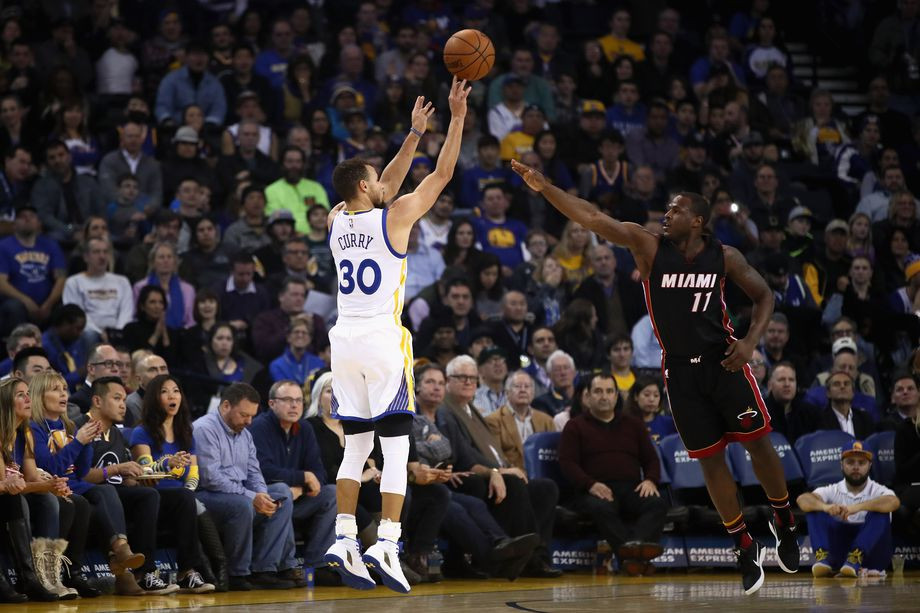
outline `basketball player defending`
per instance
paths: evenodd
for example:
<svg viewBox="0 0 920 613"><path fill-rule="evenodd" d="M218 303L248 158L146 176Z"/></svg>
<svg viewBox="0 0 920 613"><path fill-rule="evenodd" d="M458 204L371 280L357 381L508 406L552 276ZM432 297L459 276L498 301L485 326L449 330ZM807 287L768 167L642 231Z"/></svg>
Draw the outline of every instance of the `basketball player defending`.
<svg viewBox="0 0 920 613"><path fill-rule="evenodd" d="M754 594L764 582L763 561L766 550L749 534L741 510L736 484L726 464L724 450L728 442L739 441L751 455L753 468L770 501L774 514L769 526L774 535L779 563L784 572L795 573L799 566L799 552L783 469L768 435L771 430L768 413L748 362L773 313L773 296L764 280L735 248L724 246L704 231L710 216L709 202L697 193L680 193L669 203L659 236L636 224L619 222L598 210L595 206L551 185L541 173L514 160L511 166L533 190L540 192L559 211L611 242L630 248L643 281L646 303L658 341L663 349L662 369L675 424L690 456L700 461L710 496L737 548L745 593ZM748 335L736 340L726 310L723 292L726 277L740 287L754 303Z"/></svg>
<svg viewBox="0 0 920 613"><path fill-rule="evenodd" d="M420 134L433 110L419 101L413 113L413 131L397 157L379 178L374 168L358 158L340 163L333 172L333 188L345 200L333 208L328 217L329 240L338 274L338 320L329 333L333 379L332 413L342 421L345 434L344 457L337 476L337 497L336 540L325 555L325 561L340 573L346 585L363 590L376 586L366 567L373 569L388 588L405 593L411 590L399 563L400 517L407 485L407 467L414 398L412 344L410 333L401 324L406 272L406 253L410 229L433 205L452 176L459 153L468 93L466 82L454 79L449 96L451 120L434 172L424 178L416 190L385 206L404 179ZM362 555L358 542L355 512L365 463L373 448L376 430L384 459L380 488L382 496L382 518L378 533L379 540Z"/></svg>

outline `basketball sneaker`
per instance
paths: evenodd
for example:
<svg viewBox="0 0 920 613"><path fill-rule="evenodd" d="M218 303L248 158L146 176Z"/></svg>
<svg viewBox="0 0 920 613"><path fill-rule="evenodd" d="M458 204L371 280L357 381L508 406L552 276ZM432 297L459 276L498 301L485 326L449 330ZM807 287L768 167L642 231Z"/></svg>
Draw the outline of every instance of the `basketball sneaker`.
<svg viewBox="0 0 920 613"><path fill-rule="evenodd" d="M742 573L743 587L746 595L751 595L760 589L763 584L765 578L765 574L763 568L763 563L766 552L762 544L758 540L753 540L752 544L745 549L736 550L736 553Z"/></svg>
<svg viewBox="0 0 920 613"><path fill-rule="evenodd" d="M841 567L839 571L839 575L846 578L854 578L859 577L863 555L861 550L857 548L851 551L847 556L847 560Z"/></svg>
<svg viewBox="0 0 920 613"><path fill-rule="evenodd" d="M834 569L825 561L828 557L828 553L824 548L819 548L814 552L815 556L815 561L812 567L812 575L816 578L822 578L830 576L834 573Z"/></svg>
<svg viewBox="0 0 920 613"><path fill-rule="evenodd" d="M776 542L776 553L779 566L785 573L795 573L799 570L800 556L800 552L798 542L796 536L796 526L786 527L777 527L775 518L768 522L769 529L773 535Z"/></svg>
<svg viewBox="0 0 920 613"><path fill-rule="evenodd" d="M365 564L377 574L389 589L402 593L409 593L410 585L405 576L400 564L398 543L380 538L377 543L368 548L364 555Z"/></svg>
<svg viewBox="0 0 920 613"><path fill-rule="evenodd" d="M365 590L373 589L376 584L370 576L363 560L357 540L343 536L338 536L336 540L326 553L324 559L328 566L338 572L342 578L343 583L353 588Z"/></svg>

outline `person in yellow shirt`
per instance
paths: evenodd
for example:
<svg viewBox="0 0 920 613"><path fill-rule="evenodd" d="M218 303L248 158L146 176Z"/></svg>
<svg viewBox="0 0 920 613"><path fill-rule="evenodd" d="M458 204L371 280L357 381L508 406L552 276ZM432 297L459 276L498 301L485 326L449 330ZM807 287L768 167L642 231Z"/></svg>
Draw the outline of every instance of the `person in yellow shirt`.
<svg viewBox="0 0 920 613"><path fill-rule="evenodd" d="M538 105L529 105L523 110L519 129L514 130L501 140L500 155L502 160L507 162L513 159L519 159L521 155L533 150L535 136L541 131L548 128L543 110Z"/></svg>
<svg viewBox="0 0 920 613"><path fill-rule="evenodd" d="M266 214L282 209L290 211L294 217L297 234L306 234L310 229L307 219L307 210L317 203L329 209L329 202L327 193L320 183L303 177L306 159L302 150L293 146L287 146L282 153L283 176L265 189L266 203Z"/></svg>
<svg viewBox="0 0 920 613"><path fill-rule="evenodd" d="M631 14L624 8L618 8L612 15L610 21L610 34L598 39L608 61L613 62L615 58L621 55L628 55L638 62L645 59L644 49L641 45L629 39L628 35L631 24Z"/></svg>

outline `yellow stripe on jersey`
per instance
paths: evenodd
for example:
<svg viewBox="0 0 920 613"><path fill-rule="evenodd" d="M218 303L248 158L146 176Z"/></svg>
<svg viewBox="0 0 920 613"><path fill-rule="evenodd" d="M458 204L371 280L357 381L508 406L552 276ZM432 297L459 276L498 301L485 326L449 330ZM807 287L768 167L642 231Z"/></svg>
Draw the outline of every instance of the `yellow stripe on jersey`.
<svg viewBox="0 0 920 613"><path fill-rule="evenodd" d="M411 333L403 326L400 347L404 360L404 375L406 380L408 401L407 410L414 413L415 412L414 399L414 378L412 368L414 362L413 357L411 339Z"/></svg>
<svg viewBox="0 0 920 613"><path fill-rule="evenodd" d="M403 308L404 292L404 287L407 276L407 264L406 259L403 259L400 270L400 279L399 284L393 295L394 309L394 317L396 325L400 326L402 325L401 318Z"/></svg>

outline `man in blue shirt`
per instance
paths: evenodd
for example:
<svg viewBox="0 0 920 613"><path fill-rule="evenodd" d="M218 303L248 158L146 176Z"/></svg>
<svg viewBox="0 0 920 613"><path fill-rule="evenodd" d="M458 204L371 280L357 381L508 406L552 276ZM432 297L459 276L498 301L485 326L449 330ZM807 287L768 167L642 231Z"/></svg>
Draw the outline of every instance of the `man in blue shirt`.
<svg viewBox="0 0 920 613"><path fill-rule="evenodd" d="M41 226L36 208L29 204L24 204L17 208L14 224L14 235L0 241L0 338L5 338L14 327L30 320L41 326L49 320L52 307L60 301L66 279L67 262L57 242L39 234Z"/></svg>
<svg viewBox="0 0 920 613"><path fill-rule="evenodd" d="M223 390L218 412L207 414L194 422L194 439L200 468L199 499L214 516L221 531L232 591L248 591L252 589L285 589L305 585L302 572L294 557L294 537L292 524L293 494L285 482L267 485L263 477L251 433L246 429L259 409L260 397L254 388L244 383L234 383Z"/></svg>
<svg viewBox="0 0 920 613"><path fill-rule="evenodd" d="M481 216L473 219L477 243L481 246L482 251L496 255L501 262L504 276L510 276L515 268L523 262L523 247L528 230L526 225L520 221L507 218L506 213L510 204L504 185L488 185L483 192Z"/></svg>
<svg viewBox="0 0 920 613"><path fill-rule="evenodd" d="M260 52L255 61L254 71L268 80L273 88L280 91L286 77L288 62L293 56L295 50L293 45L294 39L294 33L290 22L285 19L278 19L273 24L271 30L271 46Z"/></svg>
<svg viewBox="0 0 920 613"><path fill-rule="evenodd" d="M336 486L328 483L319 448L313 429L303 418L304 408L304 397L301 384L288 378L277 382L270 388L268 404L271 410L261 413L249 427L256 449L263 476L270 483L285 483L290 487L293 504L292 521L301 527L305 544L304 560L306 565L318 568L314 579L319 584L341 585L339 575L326 569L322 557L335 540Z"/></svg>
<svg viewBox="0 0 920 613"><path fill-rule="evenodd" d="M185 109L190 105L198 105L202 110L205 122L215 129L224 123L227 107L224 89L217 77L207 71L209 57L207 48L200 43L190 42L186 47L185 66L168 74L160 83L157 94L155 112L158 122L181 126Z"/></svg>

